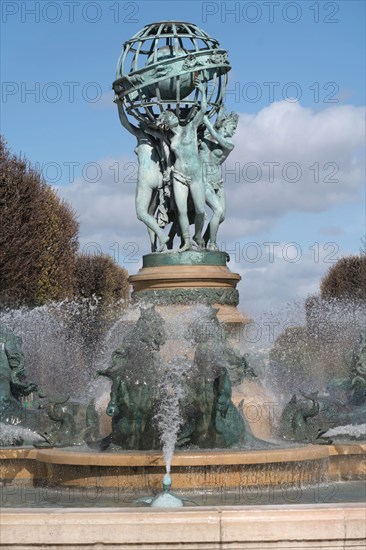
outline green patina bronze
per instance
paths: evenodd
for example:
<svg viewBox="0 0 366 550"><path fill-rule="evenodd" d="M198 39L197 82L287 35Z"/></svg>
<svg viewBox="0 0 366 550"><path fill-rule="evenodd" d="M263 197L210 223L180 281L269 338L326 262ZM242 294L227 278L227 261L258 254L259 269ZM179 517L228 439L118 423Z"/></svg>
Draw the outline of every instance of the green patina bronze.
<svg viewBox="0 0 366 550"><path fill-rule="evenodd" d="M27 382L27 372L25 368L25 364L21 338L17 336L4 325L0 322L0 422L7 424L15 424L24 427L31 428L36 425L36 421L28 411L22 405L21 398L27 396L33 392L39 392L38 385L32 382Z"/></svg>
<svg viewBox="0 0 366 550"><path fill-rule="evenodd" d="M43 415L41 425L43 425L43 429L38 428L37 432L43 439L43 441L35 442L34 446L38 448L63 447L82 445L86 442L90 444L99 439L100 437L99 429L100 417L96 408L95 400L93 398L86 407L83 403L71 402L68 397L61 398L55 397L51 397L42 406Z"/></svg>
<svg viewBox="0 0 366 550"><path fill-rule="evenodd" d="M225 305L237 306L239 302L239 294L236 289L228 288L209 288L197 288L187 289L183 288L155 290L145 290L132 293L131 299L133 303L146 302L156 305L173 305L177 304L181 305L190 304L203 304L212 305L216 304Z"/></svg>
<svg viewBox="0 0 366 550"><path fill-rule="evenodd" d="M137 143L138 170L135 202L137 218L147 226L152 252L162 252L166 246L172 250L175 234L181 238L180 251L192 250L193 242L201 249L218 250L216 239L219 226L225 218L226 205L221 166L234 147L231 139L236 129L238 117L235 113L226 114L223 103L230 64L227 51L220 48L218 42L193 24L179 21L165 21L148 25L125 43L117 67L117 77L113 84L120 121L123 127L135 136ZM206 204L212 211L212 216L204 233L205 208ZM190 224L195 224L194 234L191 239L189 228ZM164 233L164 228L171 223L169 234ZM132 119L139 123L133 124Z"/></svg>
<svg viewBox="0 0 366 550"><path fill-rule="evenodd" d="M158 267L163 266L186 265L199 265L222 266L226 266L227 258L227 253L218 251L209 251L205 250L201 251L195 250L188 250L190 251L178 252L168 252L161 254L148 254L143 256L143 267Z"/></svg>
<svg viewBox="0 0 366 550"><path fill-rule="evenodd" d="M0 422L7 425L16 425L36 432L44 439L33 443L34 435L29 431L29 439L14 439L14 445L25 444L33 444L37 447L62 447L83 444L85 440L99 439L99 416L95 408L94 400L86 407L79 403L68 402L70 398L46 398L36 383L26 381L27 376L21 338L16 335L0 322ZM33 408L25 408L21 399L33 393L38 394L39 400L34 402ZM0 446L3 444L0 436Z"/></svg>
<svg viewBox="0 0 366 550"><path fill-rule="evenodd" d="M360 339L353 352L352 364L353 372L349 378L333 378L327 387L327 395L320 396L316 393L308 395L304 392L300 392L305 399L299 399L294 394L284 409L280 420L279 435L286 440L308 443L329 443L330 439L322 438L323 434L332 428L348 425L359 425L365 423L366 415L366 329L360 333Z"/></svg>
<svg viewBox="0 0 366 550"><path fill-rule="evenodd" d="M351 400L352 404L357 405L365 405L366 401L366 328L360 335L360 339L359 343L356 348L353 355L353 365L354 375L351 381L352 395Z"/></svg>
<svg viewBox="0 0 366 550"><path fill-rule="evenodd" d="M110 366L105 371L98 371L98 375L106 377L111 380L111 392L107 412L112 418L112 434L100 442L99 449L106 448L111 443L117 448L128 450L137 450L160 449L162 444L156 420L161 400L162 382L166 377L169 381L168 388L175 384L185 385L185 393L179 404L181 424L176 443L177 448L191 447L210 448L225 448L238 445L243 446L265 447L264 443L254 438L243 417L231 400L231 384L241 384L245 378L256 376L244 356L232 349L223 335L222 328L216 316L217 309L211 308L208 317L189 326L186 338L196 344L192 371L188 365L177 380L159 354L161 346L167 341L166 325L162 317L151 306L141 310L141 316L129 334L113 354Z"/></svg>
<svg viewBox="0 0 366 550"><path fill-rule="evenodd" d="M280 424L279 435L288 441L292 441L306 443L316 442L325 431L319 428L318 422L313 419L319 416L320 407L317 393L307 394L300 392L304 399L300 399L294 394L289 402L285 407L281 415Z"/></svg>
<svg viewBox="0 0 366 550"><path fill-rule="evenodd" d="M113 352L110 366L105 371L98 371L97 375L108 378L111 382L110 400L107 407L106 414L112 417L112 432L106 444L102 439L101 448L107 446L111 443L119 448L127 450L147 450L160 448L160 443L158 431L153 419L158 409L158 396L157 387L161 365L159 350L166 341L165 324L160 314L155 311L154 306L141 310L141 315L131 333L125 338L120 347Z"/></svg>
<svg viewBox="0 0 366 550"><path fill-rule="evenodd" d="M220 106L224 95L223 84L226 84L226 74L231 69L227 51L219 48L220 43L194 24L180 21L162 21L147 25L130 39L125 42L117 64L116 77L113 88L120 101L124 101L136 119L145 122L146 118L145 113L149 116L147 108L156 106L157 100L170 106L178 100L178 108L189 107L181 116L183 121L187 122L192 118L197 99L189 97L194 90L194 79L197 72L204 72L208 81L217 80L216 87L210 95L209 105L211 117ZM149 119L153 119L152 110Z"/></svg>

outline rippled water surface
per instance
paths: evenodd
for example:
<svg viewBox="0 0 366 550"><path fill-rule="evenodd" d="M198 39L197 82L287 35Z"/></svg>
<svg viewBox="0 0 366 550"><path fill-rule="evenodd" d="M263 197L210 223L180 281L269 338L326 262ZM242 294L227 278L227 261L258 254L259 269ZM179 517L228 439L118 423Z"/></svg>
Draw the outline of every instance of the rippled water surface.
<svg viewBox="0 0 366 550"><path fill-rule="evenodd" d="M210 490L202 491L175 491L174 493L184 500L185 506L256 506L282 505L321 504L358 503L366 502L366 485L363 480L312 485L305 488L293 488L285 487L281 488L263 487L239 487L235 489L227 489L223 487L215 491ZM5 508L53 508L64 507L68 508L111 507L137 507L146 506L142 499L153 496L138 491L134 492L127 492L117 488L111 489L88 487L83 489L69 488L39 488L19 486L2 486L0 492L0 507Z"/></svg>

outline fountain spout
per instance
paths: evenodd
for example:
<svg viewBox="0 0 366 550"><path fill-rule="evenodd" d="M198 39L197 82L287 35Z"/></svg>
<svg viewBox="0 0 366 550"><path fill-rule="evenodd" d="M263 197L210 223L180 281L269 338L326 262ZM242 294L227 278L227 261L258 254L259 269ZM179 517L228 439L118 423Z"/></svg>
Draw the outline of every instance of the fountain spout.
<svg viewBox="0 0 366 550"><path fill-rule="evenodd" d="M172 508L183 507L184 505L183 501L177 496L170 492L171 484L172 486L172 481L169 473L165 473L162 484L163 486L163 492L157 495L151 502L150 506L153 507L168 508Z"/></svg>

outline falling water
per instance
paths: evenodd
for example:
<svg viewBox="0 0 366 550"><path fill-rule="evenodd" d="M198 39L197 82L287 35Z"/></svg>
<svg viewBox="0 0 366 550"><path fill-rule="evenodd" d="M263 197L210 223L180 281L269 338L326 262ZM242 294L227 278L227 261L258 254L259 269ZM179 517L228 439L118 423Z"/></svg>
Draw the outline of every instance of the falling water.
<svg viewBox="0 0 366 550"><path fill-rule="evenodd" d="M187 392L189 382L194 375L193 368L194 344L188 329L194 324L205 319L209 308L202 306L188 308L177 317L172 307L165 314L166 331L168 335L168 340L162 350L161 355L165 362L158 387L158 411L155 417L160 437L167 474L170 474L171 464L179 433L183 421L181 407Z"/></svg>
<svg viewBox="0 0 366 550"><path fill-rule="evenodd" d="M358 343L360 332L366 328L366 310L364 301L355 299L343 300L324 300L314 298L305 302L297 302L289 304L276 312L267 312L257 323L261 328L261 339L248 346L255 358L259 359L265 367L258 371L265 386L274 391L281 405L287 401L291 395L301 389L307 392L324 389L333 377L346 377L350 375L351 363L354 346Z"/></svg>
<svg viewBox="0 0 366 550"><path fill-rule="evenodd" d="M348 370L352 349L366 323L366 312L361 301L316 301L306 308L303 302L289 305L278 312L270 312L256 323L256 329L261 328L260 338L254 339L251 331L245 328L239 343L242 351L249 352L249 362L258 375L259 379L271 392L275 389L277 402L282 406L291 392L301 389L312 390L325 388L328 380L333 376L338 376ZM95 373L109 364L112 353L131 332L140 314L139 306L131 306L123 312L111 312L107 322L96 330L93 324L93 311L97 306L97 302L92 300L88 302L61 302L31 309L4 310L0 312L0 321L22 338L29 379L38 383L46 394L69 395L74 399L87 402L97 394L97 401L102 395L109 396L110 383L100 379L94 380ZM157 387L160 405L156 417L168 471L182 421L180 405L185 395L187 383L194 374L192 370L195 344L189 334L189 328L196 325L202 330L210 331L209 307L202 305L185 307L177 313L177 307L166 307L163 314L168 340L160 351L163 366L157 380ZM283 366L273 359L273 346L279 335L288 327L299 329L302 340L308 346L303 354L304 368L300 372L296 364L286 365L293 343L290 339L284 346L285 357ZM100 404L103 410L105 401L101 399Z"/></svg>
<svg viewBox="0 0 366 550"><path fill-rule="evenodd" d="M106 350L106 337L109 325L113 325L117 320L117 314L111 311L108 319L102 327L100 320L94 314L97 307L97 299L92 299L75 302L69 301L55 303L31 309L25 307L13 310L0 310L0 321L22 339L22 348L24 353L29 379L38 383L46 394L68 395L72 398L87 401L94 397L92 380L97 367L102 361L106 361L106 356L110 350L109 357L112 349Z"/></svg>
<svg viewBox="0 0 366 550"><path fill-rule="evenodd" d="M353 425L351 423L350 425L340 426L333 428L329 430L325 433L324 437L350 440L348 439L357 439L364 440L366 433L366 424Z"/></svg>
<svg viewBox="0 0 366 550"><path fill-rule="evenodd" d="M170 474L171 463L173 456L179 430L182 424L182 419L180 405L185 396L185 380L189 367L188 358L179 356L166 365L165 372L159 386L158 392L159 410L155 417L157 423L163 450L163 454L166 466L166 472Z"/></svg>
<svg viewBox="0 0 366 550"><path fill-rule="evenodd" d="M11 446L15 444L23 445L24 444L28 445L35 441L42 441L43 439L39 434L27 428L20 426L9 424L0 423L0 446Z"/></svg>

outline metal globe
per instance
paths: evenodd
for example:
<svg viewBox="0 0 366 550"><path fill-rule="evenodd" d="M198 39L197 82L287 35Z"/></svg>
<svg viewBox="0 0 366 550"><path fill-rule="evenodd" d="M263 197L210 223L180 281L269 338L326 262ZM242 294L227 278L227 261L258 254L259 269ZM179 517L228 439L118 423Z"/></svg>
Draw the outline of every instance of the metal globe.
<svg viewBox="0 0 366 550"><path fill-rule="evenodd" d="M175 101L178 91L178 85L179 89L180 98L183 99L189 95L194 89L193 77L192 72L181 77L178 83L176 78L169 78L158 83L158 86L160 94L160 98L163 100ZM156 58L158 62L163 62L168 59L171 59L180 55L184 55L185 53L183 49L169 46L164 46L160 48L159 47ZM155 84L147 88L147 90L152 98L156 93ZM154 64L154 53L147 59L147 66Z"/></svg>
<svg viewBox="0 0 366 550"><path fill-rule="evenodd" d="M227 52L219 48L219 42L193 24L177 21L164 21L146 26L123 45L122 51L118 61L116 79L112 85L117 99L123 102L127 112L139 121L154 124L158 116L166 109L174 110L181 123L189 122L194 115L200 99L200 93L194 86L195 78L199 78L204 82L208 106L207 115L212 118L218 111L223 102L230 65Z"/></svg>

